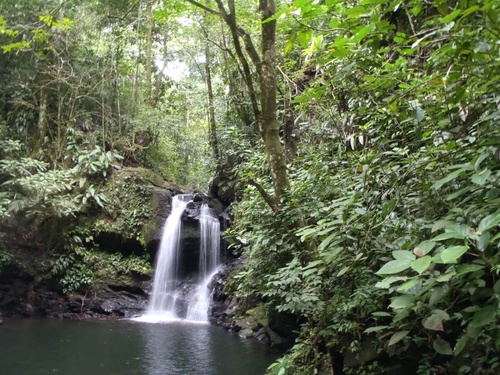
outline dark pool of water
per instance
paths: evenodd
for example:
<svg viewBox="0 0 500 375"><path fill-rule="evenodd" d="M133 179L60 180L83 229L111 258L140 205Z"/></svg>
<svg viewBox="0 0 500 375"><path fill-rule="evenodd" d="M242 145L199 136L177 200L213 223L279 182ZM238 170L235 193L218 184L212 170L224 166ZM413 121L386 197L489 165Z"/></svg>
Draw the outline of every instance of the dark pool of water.
<svg viewBox="0 0 500 375"><path fill-rule="evenodd" d="M0 374L5 375L32 375L45 374L68 375L214 375L257 375L264 374L266 369L277 357L278 353L259 343L249 340L244 340L219 328L204 324L174 323L155 324L127 321L77 321L53 319L23 319L5 321L0 327Z"/></svg>

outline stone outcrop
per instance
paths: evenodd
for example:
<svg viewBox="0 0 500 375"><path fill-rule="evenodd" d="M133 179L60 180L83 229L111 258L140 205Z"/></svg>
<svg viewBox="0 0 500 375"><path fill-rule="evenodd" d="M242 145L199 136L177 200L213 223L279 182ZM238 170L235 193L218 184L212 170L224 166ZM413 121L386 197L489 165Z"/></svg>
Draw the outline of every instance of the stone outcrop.
<svg viewBox="0 0 500 375"><path fill-rule="evenodd" d="M5 317L28 316L43 316L73 318L103 318L122 317L126 318L139 315L147 305L147 295L139 280L136 285L123 285L105 284L95 285L84 294L74 294L64 295L56 285L44 284L36 285L31 277L18 270L17 277L13 278L11 273L4 273L0 281L0 311Z"/></svg>

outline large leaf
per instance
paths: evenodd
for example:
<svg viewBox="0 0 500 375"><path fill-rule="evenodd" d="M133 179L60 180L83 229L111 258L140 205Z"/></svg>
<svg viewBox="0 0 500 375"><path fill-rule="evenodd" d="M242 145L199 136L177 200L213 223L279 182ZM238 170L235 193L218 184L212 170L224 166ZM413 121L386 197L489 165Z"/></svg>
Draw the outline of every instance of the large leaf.
<svg viewBox="0 0 500 375"><path fill-rule="evenodd" d="M491 170L487 169L485 169L480 172L475 173L471 178L471 181L476 184L479 185L484 185L487 180L490 176L491 174Z"/></svg>
<svg viewBox="0 0 500 375"><path fill-rule="evenodd" d="M435 242L431 241L423 241L414 249L414 253L419 256L421 256L425 255L435 246Z"/></svg>
<svg viewBox="0 0 500 375"><path fill-rule="evenodd" d="M404 250L398 250L392 252L393 257L397 260L411 260L411 261L415 260L415 256L412 252Z"/></svg>
<svg viewBox="0 0 500 375"><path fill-rule="evenodd" d="M433 188L433 189L437 190L439 189L445 184L457 178L465 171L465 168L461 168L449 174L445 177L441 179L434 183Z"/></svg>
<svg viewBox="0 0 500 375"><path fill-rule="evenodd" d="M411 263L411 268L420 274L424 272L429 266L432 260L432 256L425 256L425 257L417 259Z"/></svg>
<svg viewBox="0 0 500 375"><path fill-rule="evenodd" d="M467 252L468 248L467 246L455 246L447 248L441 252L441 259L445 264L454 263L455 263L457 259Z"/></svg>
<svg viewBox="0 0 500 375"><path fill-rule="evenodd" d="M489 215L483 218L480 223L477 229L477 230L482 232L490 229L500 224L500 212L497 212L497 213Z"/></svg>
<svg viewBox="0 0 500 375"><path fill-rule="evenodd" d="M387 263L378 271L375 273L379 275L392 274L398 273L407 269L411 266L412 260L410 259L402 259L398 260L394 260Z"/></svg>
<svg viewBox="0 0 500 375"><path fill-rule="evenodd" d="M469 335L465 334L458 339L455 345L453 352L455 356L459 355L464 348L468 340L468 336Z"/></svg>
<svg viewBox="0 0 500 375"><path fill-rule="evenodd" d="M416 278L409 280L402 284L397 290L399 292L405 292L416 286L420 281L420 279L419 278Z"/></svg>
<svg viewBox="0 0 500 375"><path fill-rule="evenodd" d="M453 231L449 231L441 234L437 236L432 239L434 241L441 241L451 239L464 239L465 237L466 236L458 232Z"/></svg>
<svg viewBox="0 0 500 375"><path fill-rule="evenodd" d="M443 326L441 317L435 314L433 314L422 321L424 328L431 330L439 331L443 331Z"/></svg>
<svg viewBox="0 0 500 375"><path fill-rule="evenodd" d="M474 315L470 324L470 326L475 328L482 327L491 323L495 320L498 308L499 307L494 305L490 305L485 307L484 307L477 311Z"/></svg>
<svg viewBox="0 0 500 375"><path fill-rule="evenodd" d="M393 298L393 299L389 307L395 309L402 309L407 307L411 305L415 302L415 297L412 295L404 295L397 297Z"/></svg>

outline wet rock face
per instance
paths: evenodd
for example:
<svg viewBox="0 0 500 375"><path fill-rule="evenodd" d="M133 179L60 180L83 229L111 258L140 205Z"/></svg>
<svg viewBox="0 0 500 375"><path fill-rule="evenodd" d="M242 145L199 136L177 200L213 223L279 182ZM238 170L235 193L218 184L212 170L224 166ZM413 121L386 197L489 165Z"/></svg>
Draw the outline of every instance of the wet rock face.
<svg viewBox="0 0 500 375"><path fill-rule="evenodd" d="M84 318L93 317L98 318L121 317L130 317L138 315L146 308L148 296L142 285L140 280L135 281L133 285L125 285L105 284L97 285L85 294L64 295L57 284L36 284L33 279L18 269L12 268L12 270L4 270L0 279L0 316L6 317L33 316L43 316L73 318Z"/></svg>
<svg viewBox="0 0 500 375"><path fill-rule="evenodd" d="M28 316L32 314L33 310L33 281L31 277L15 266L9 266L0 274L0 313L7 317L12 316Z"/></svg>
<svg viewBox="0 0 500 375"><path fill-rule="evenodd" d="M147 294L143 289L136 286L130 287L126 285L102 285L92 293L82 294L76 294L69 296L64 296L57 292L48 290L41 290L37 293L35 309L36 315L43 316L70 318L129 318L141 315L147 306Z"/></svg>

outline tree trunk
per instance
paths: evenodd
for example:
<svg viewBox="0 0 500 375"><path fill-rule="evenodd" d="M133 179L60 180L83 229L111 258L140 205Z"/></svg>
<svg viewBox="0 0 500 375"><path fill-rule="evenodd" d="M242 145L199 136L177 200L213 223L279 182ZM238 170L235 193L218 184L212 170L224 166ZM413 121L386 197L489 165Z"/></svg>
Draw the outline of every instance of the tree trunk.
<svg viewBox="0 0 500 375"><path fill-rule="evenodd" d="M45 81L42 81L40 92L38 114L38 140L36 143L34 151L35 154L38 154L41 149L47 135L48 124L47 123L47 94L45 86Z"/></svg>
<svg viewBox="0 0 500 375"><path fill-rule="evenodd" d="M259 119L259 130L264 141L265 145L265 150L268 156L275 195L278 203L284 191L290 187L287 171L285 154L281 142L279 131L279 125L276 116L276 58L275 49L276 27L276 21L272 20L262 24L262 59L258 68L259 81L261 92L261 115ZM275 0L260 0L260 9L263 21L274 16L276 8L275 4Z"/></svg>
<svg viewBox="0 0 500 375"><path fill-rule="evenodd" d="M216 0L219 12L201 4L194 0L186 0L212 14L218 14L226 23L230 29L236 54L242 66L244 79L247 86L254 113L257 120L258 130L264 142L274 188L274 197L270 197L255 181L249 181L256 186L263 197L273 210L278 211L280 199L290 185L287 172L285 153L282 146L279 131L279 126L276 116L276 58L275 54L276 20L266 21L275 15L276 9L275 0L261 0L259 9L262 15L262 22L261 35L262 51L260 57L249 34L237 24L236 17L235 0L227 0L229 12L224 6L221 0ZM260 109L256 101L257 97L255 92L251 72L247 59L243 53L240 37L243 41L245 50L256 69L259 81L260 95Z"/></svg>
<svg viewBox="0 0 500 375"><path fill-rule="evenodd" d="M163 83L164 75L163 71L164 71L168 62L168 31L165 31L164 35L163 36L163 65L159 73L158 79L155 86L155 90L153 95L152 102L151 104L153 108L156 108L158 104L160 97L162 91L161 91Z"/></svg>
<svg viewBox="0 0 500 375"><path fill-rule="evenodd" d="M152 104L152 68L153 64L152 49L152 42L153 44L152 36L154 23L153 16L152 5L152 1L148 1L146 9L147 24L146 41L146 90L146 101L148 104Z"/></svg>
<svg viewBox="0 0 500 375"><path fill-rule="evenodd" d="M216 125L215 110L213 90L212 84L211 73L211 68L210 49L207 40L205 43L205 70L209 109L208 107L209 127L209 139L216 165L218 166L220 163L220 153L218 148L217 135Z"/></svg>

